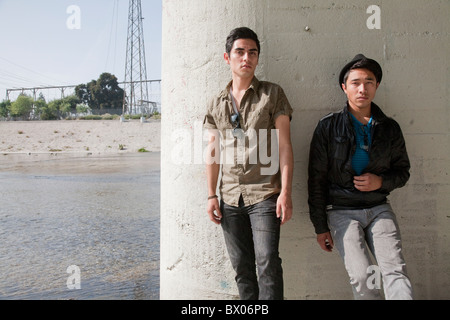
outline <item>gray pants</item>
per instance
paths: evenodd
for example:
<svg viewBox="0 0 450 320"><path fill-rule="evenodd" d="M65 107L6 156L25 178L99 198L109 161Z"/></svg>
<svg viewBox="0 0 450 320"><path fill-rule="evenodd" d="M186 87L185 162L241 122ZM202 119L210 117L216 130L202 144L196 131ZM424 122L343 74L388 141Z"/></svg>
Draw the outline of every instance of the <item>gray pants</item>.
<svg viewBox="0 0 450 320"><path fill-rule="evenodd" d="M384 204L369 209L355 210L328 210L328 221L335 246L344 260L345 267L349 275L355 299L380 299L380 282L376 280L378 275L382 275L385 298L389 300L412 300L412 293L411 284L406 272L406 265L402 253L400 233L394 212L389 204ZM377 260L378 266L372 264L368 249Z"/></svg>

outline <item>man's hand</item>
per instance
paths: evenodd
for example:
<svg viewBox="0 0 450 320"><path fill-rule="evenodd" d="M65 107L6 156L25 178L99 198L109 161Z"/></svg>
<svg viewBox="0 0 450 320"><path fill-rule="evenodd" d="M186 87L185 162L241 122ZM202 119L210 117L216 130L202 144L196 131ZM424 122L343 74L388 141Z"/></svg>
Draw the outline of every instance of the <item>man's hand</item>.
<svg viewBox="0 0 450 320"><path fill-rule="evenodd" d="M362 175L354 177L354 185L357 190L364 192L368 192L377 190L381 188L383 179L381 177L371 173L366 173Z"/></svg>
<svg viewBox="0 0 450 320"><path fill-rule="evenodd" d="M290 195L288 195L281 193L278 198L277 200L277 204L276 213L278 218L281 218L281 225L282 225L291 219L292 215L292 200Z"/></svg>
<svg viewBox="0 0 450 320"><path fill-rule="evenodd" d="M330 232L325 232L327 233L318 234L317 237L317 241L320 246L324 251L331 252L334 246L333 240Z"/></svg>
<svg viewBox="0 0 450 320"><path fill-rule="evenodd" d="M217 198L213 198L213 199L208 200L207 208L207 212L211 221L218 225L221 224L222 214L221 214L219 202Z"/></svg>

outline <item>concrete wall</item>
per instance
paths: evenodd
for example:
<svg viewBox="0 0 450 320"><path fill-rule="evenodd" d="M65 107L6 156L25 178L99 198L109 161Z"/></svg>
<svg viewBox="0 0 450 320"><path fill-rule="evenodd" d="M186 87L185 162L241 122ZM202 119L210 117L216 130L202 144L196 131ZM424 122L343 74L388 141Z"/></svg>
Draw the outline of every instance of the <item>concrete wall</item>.
<svg viewBox="0 0 450 320"><path fill-rule="evenodd" d="M340 109L346 100L337 83L339 71L355 54L362 53L379 61L384 70L384 78L375 100L387 114L395 118L403 129L412 165L411 179L404 188L394 191L390 198L398 217L404 243L404 252L417 299L450 299L450 271L450 190L449 179L450 141L449 136L450 18L450 0L373 0L367 1L345 0L227 0L163 0L162 132L161 211L161 299L221 299L236 298L237 293L233 275L224 246L221 228L209 222L205 209L207 196L204 165L195 160L197 150L201 150L199 124L202 120L207 100L225 86L231 78L229 68L223 61L225 39L231 29L240 26L247 26L255 30L262 41L262 53L257 77L281 84L295 109L292 127L295 162L294 193L294 218L282 228L281 251L285 275L285 295L287 299L352 299L347 276L337 252L325 253L317 246L307 207L307 162L310 138L318 120L329 112ZM376 4L381 10L381 29L368 29L366 22L373 15L366 10Z"/></svg>

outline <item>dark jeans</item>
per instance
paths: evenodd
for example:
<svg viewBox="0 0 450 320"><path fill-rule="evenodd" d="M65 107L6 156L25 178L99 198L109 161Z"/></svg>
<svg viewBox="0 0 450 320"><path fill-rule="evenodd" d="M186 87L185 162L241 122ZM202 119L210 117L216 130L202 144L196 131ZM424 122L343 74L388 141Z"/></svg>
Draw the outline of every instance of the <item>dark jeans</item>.
<svg viewBox="0 0 450 320"><path fill-rule="evenodd" d="M241 196L238 207L233 207L221 202L222 220L221 224L223 229L225 241L232 265L236 273L236 280L240 298L244 300L283 300L283 279L281 261L278 250L280 235L280 220L276 215L276 202L279 195L275 195L265 201L245 207ZM256 266L258 271L258 279L256 273Z"/></svg>

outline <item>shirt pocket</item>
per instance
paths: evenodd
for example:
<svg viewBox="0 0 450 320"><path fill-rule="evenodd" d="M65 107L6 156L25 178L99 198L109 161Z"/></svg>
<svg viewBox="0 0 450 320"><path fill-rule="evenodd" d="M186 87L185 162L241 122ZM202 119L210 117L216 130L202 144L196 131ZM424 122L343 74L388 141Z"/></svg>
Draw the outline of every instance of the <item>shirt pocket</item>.
<svg viewBox="0 0 450 320"><path fill-rule="evenodd" d="M222 131L227 130L232 130L234 127L232 123L231 122L231 114L225 111L226 106L222 106L224 107L221 107L219 112L215 115L215 120L217 128L218 129Z"/></svg>
<svg viewBox="0 0 450 320"><path fill-rule="evenodd" d="M263 129L267 129L271 128L271 122L272 122L271 118L272 116L270 110L270 105L266 104L265 106L261 108L257 108L249 113L247 123L247 128L255 129L256 130Z"/></svg>

